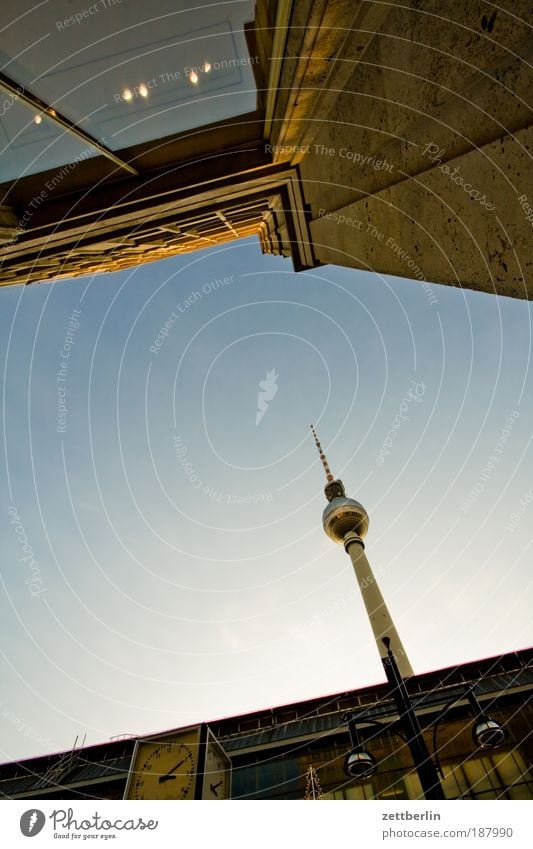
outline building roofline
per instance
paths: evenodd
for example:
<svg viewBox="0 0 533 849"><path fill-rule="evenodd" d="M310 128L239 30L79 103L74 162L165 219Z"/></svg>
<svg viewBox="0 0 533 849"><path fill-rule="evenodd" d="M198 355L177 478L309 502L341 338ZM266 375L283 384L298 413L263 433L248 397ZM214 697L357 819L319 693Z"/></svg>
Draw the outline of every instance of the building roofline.
<svg viewBox="0 0 533 849"><path fill-rule="evenodd" d="M378 683L373 683L354 689L324 694L286 703L258 708L241 714L235 714L198 721L198 724L216 725L240 719L245 720L268 712L281 711L300 706L318 704L329 700L333 701L374 691L380 692L388 687L386 680ZM0 763L0 769L7 766L17 764L23 767L30 762L44 761L66 755L72 751L76 752L83 751L85 756L106 748L110 751L114 751L133 743L137 739L173 731L182 726L174 726L167 729L158 729L154 731L147 731L140 734L123 737L118 740L108 740L86 746L82 748L72 750L68 749L36 756L31 756ZM410 680L422 682L433 677L470 668L479 664L488 665L490 670L490 661L497 663L514 657L519 658L533 651L531 647L501 654L467 661L463 663L428 671L415 676Z"/></svg>

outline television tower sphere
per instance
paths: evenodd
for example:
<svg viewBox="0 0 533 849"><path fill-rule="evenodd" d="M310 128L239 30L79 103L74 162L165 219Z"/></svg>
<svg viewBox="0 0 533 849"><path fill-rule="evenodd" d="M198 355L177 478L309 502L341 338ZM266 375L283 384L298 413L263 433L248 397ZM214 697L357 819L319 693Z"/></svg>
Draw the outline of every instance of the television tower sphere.
<svg viewBox="0 0 533 849"><path fill-rule="evenodd" d="M336 543L343 544L345 535L351 531L364 538L368 532L369 518L365 508L356 500L346 497L336 497L331 500L324 510L322 520L325 533Z"/></svg>

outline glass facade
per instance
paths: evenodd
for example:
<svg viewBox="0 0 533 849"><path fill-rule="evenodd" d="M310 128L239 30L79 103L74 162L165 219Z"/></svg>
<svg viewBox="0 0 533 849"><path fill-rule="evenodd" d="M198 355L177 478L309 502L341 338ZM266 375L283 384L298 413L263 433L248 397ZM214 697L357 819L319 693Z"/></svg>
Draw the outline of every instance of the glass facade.
<svg viewBox="0 0 533 849"><path fill-rule="evenodd" d="M240 765L236 760L233 770L233 799L303 799L305 792L305 778L308 767L312 765L317 771L325 800L394 800L423 798L417 775L409 771L408 757L391 755L381 763L378 771L369 781L359 782L347 779L343 771L343 763L347 747L338 747L320 752L307 747L275 755L257 757L254 763ZM481 755L474 752L460 761L444 764L442 785L446 799L533 799L533 776L527 765L525 755L518 749L503 749Z"/></svg>
<svg viewBox="0 0 533 849"><path fill-rule="evenodd" d="M250 799L303 799L305 795L306 770L312 765L316 770L325 800L394 800L423 799L422 789L413 765L411 754L404 740L395 734L373 729L365 744L378 763L378 771L368 781L353 781L344 774L344 758L350 747L349 739L338 714L338 730L334 735L318 734L311 740L281 747L262 746L261 750L249 755L233 753L233 798ZM531 770L531 735L533 715L530 702L527 698L520 707L491 707L490 714L507 728L506 744L498 749L484 751L477 749L472 740L473 716L467 711L438 722L437 750L443 774L442 785L446 799L533 799L533 774ZM438 714L426 717L427 725L424 734L429 751L433 751L433 723ZM303 720L288 724L300 732L303 728Z"/></svg>

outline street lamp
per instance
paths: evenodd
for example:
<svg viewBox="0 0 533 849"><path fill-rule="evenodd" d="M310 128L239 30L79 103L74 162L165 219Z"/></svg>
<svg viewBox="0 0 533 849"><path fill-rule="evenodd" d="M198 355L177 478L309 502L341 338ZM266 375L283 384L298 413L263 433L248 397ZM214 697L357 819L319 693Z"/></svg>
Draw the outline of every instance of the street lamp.
<svg viewBox="0 0 533 849"><path fill-rule="evenodd" d="M390 647L390 637L383 637L382 642L386 650L386 655L381 658L388 681L391 686L391 692L397 708L400 723L408 746L426 799L437 800L445 799L444 794L434 762L429 752L417 717L412 704L404 681L401 675L394 655Z"/></svg>
<svg viewBox="0 0 533 849"><path fill-rule="evenodd" d="M443 779L444 775L439 758L437 744L437 735L439 724L442 719L456 703L462 699L467 697L474 716L474 722L472 728L472 738L475 746L485 750L496 748L504 743L506 738L506 731L502 725L484 713L475 694L473 686L471 686L460 696L453 698L446 704L437 717L433 725L433 754L438 772Z"/></svg>
<svg viewBox="0 0 533 849"><path fill-rule="evenodd" d="M498 747L505 741L506 733L502 725L483 712L472 686L446 704L433 723L433 758L429 753L408 693L402 680L390 647L390 640L384 638L388 655L383 661L388 679L391 685L400 721L386 724L368 718L360 714L344 714L343 719L348 725L352 748L346 755L344 763L344 771L351 779L366 780L376 773L378 765L374 757L362 744L357 729L357 723L376 725L386 731L392 731L402 737L409 747L425 798L430 799L446 799L438 776L444 777L437 750L437 733L440 722L454 704L466 697L474 714L474 723L472 727L472 735L475 746L486 750Z"/></svg>
<svg viewBox="0 0 533 849"><path fill-rule="evenodd" d="M483 749L490 749L498 747L504 743L506 736L505 730L501 724L484 713L481 708L473 690L469 690L467 696L476 718L472 730L472 735L475 745Z"/></svg>
<svg viewBox="0 0 533 849"><path fill-rule="evenodd" d="M354 719L346 714L343 718L347 721L352 748L347 754L344 761L344 770L349 777L359 780L365 780L373 776L379 767L375 759L361 744Z"/></svg>

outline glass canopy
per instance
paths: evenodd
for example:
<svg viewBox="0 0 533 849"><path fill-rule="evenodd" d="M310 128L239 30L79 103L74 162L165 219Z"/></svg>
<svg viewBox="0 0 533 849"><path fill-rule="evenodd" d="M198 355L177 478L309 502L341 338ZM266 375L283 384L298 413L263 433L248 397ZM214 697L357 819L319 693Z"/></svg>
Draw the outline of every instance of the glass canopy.
<svg viewBox="0 0 533 849"><path fill-rule="evenodd" d="M36 4L28 0L2 0L3 24L0 33L0 71L18 87L43 102L113 152L255 110L256 94L253 67L256 57L250 56L245 35L245 24L253 19L254 0L230 0L226 2L154 0L148 3L125 0L98 0L90 5L82 0L57 0ZM86 157L99 154L60 126L56 127L39 112L6 91L0 103L0 126L3 150L0 177L2 181L55 167L82 154Z"/></svg>
<svg viewBox="0 0 533 849"><path fill-rule="evenodd" d="M67 163L75 163L99 154L97 150L64 130L42 112L37 112L7 94L0 97L0 182L61 166Z"/></svg>

